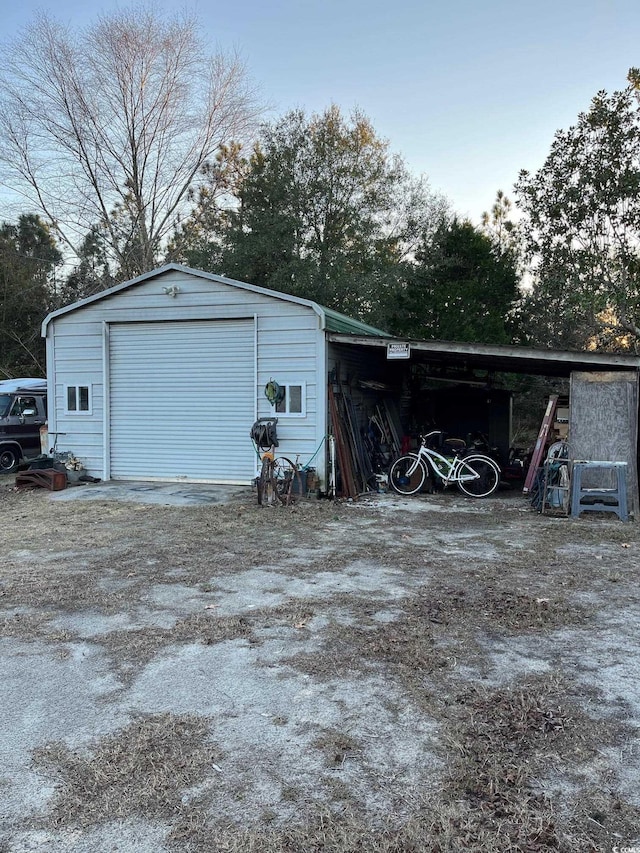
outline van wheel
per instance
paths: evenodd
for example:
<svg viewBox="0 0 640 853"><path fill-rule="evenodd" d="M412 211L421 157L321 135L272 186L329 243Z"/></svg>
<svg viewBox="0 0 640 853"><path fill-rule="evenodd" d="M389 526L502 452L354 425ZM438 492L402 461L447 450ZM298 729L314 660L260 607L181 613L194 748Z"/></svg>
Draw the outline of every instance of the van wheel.
<svg viewBox="0 0 640 853"><path fill-rule="evenodd" d="M0 473L12 473L18 466L19 458L15 450L11 448L0 449Z"/></svg>

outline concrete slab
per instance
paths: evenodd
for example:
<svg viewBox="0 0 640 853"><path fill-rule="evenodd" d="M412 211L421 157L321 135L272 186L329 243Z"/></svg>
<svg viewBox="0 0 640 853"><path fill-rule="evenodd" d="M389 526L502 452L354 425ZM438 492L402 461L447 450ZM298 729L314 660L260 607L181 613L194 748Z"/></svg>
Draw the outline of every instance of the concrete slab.
<svg viewBox="0 0 640 853"><path fill-rule="evenodd" d="M51 493L51 499L60 501L81 500L120 501L148 504L179 506L190 506L226 503L241 495L245 495L251 490L246 486L193 483L141 482L108 481L94 484L70 485L63 491Z"/></svg>

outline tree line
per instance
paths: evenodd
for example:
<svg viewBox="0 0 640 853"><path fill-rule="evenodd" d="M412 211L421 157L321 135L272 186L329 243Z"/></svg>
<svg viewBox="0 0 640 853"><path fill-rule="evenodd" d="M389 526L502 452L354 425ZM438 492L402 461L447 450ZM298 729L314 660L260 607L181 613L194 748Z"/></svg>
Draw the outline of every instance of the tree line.
<svg viewBox="0 0 640 853"><path fill-rule="evenodd" d="M360 110L345 116L335 104L315 115L297 109L265 122L260 97L236 54L210 54L194 17L166 17L145 7L110 13L85 30L73 30L42 13L13 41L0 77L0 178L24 212L0 226L0 377L44 372L44 355L38 327L47 312L172 261L310 299L403 337L579 348L631 348L639 338L638 241L640 234L640 72L631 69L626 88L611 95L601 91L571 129L557 132L544 165L534 174L522 172L514 188L515 208L502 191L478 226L457 216L447 199L432 190L425 178L414 176Z"/></svg>

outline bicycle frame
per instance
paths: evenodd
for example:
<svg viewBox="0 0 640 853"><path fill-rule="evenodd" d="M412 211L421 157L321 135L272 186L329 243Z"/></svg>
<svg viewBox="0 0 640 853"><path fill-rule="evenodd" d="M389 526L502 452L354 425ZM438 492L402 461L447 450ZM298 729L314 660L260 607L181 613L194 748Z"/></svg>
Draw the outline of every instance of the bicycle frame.
<svg viewBox="0 0 640 853"><path fill-rule="evenodd" d="M431 470L437 477L443 481L445 486L450 483L458 481L456 469L460 461L457 459L452 460L432 449L421 446L417 453L410 454L416 457L416 463L424 466L428 471ZM413 473L413 469L409 469L409 473Z"/></svg>
<svg viewBox="0 0 640 853"><path fill-rule="evenodd" d="M426 442L429 437L440 433L436 431L423 436L421 444L417 452L407 455L415 456L418 464L423 464L428 472L430 468L436 476L443 481L445 487L451 483L457 483L477 479L478 475L474 472L468 471L464 473L465 461L463 457L448 458L435 450L426 446ZM415 467L408 472L413 473Z"/></svg>

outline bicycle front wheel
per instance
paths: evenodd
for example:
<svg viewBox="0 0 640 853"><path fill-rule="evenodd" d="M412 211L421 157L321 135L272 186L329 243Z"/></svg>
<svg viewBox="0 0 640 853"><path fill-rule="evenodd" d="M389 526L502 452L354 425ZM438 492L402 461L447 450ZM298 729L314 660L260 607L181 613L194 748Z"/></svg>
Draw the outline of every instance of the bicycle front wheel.
<svg viewBox="0 0 640 853"><path fill-rule="evenodd" d="M420 459L415 455L407 455L397 458L393 463L389 471L389 482L394 491L404 495L409 495L414 494L422 488L425 482L427 475L426 471Z"/></svg>
<svg viewBox="0 0 640 853"><path fill-rule="evenodd" d="M492 494L498 487L500 480L500 470L496 462L490 458L480 455L475 455L461 459L456 474L458 489L468 496L478 498L486 497Z"/></svg>

